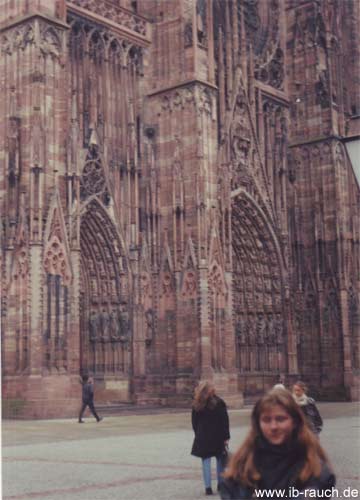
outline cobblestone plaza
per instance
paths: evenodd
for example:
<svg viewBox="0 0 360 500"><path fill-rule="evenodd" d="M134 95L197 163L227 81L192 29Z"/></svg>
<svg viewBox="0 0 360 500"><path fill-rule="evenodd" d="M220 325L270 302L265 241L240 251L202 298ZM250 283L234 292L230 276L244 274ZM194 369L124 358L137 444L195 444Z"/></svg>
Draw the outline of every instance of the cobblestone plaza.
<svg viewBox="0 0 360 500"><path fill-rule="evenodd" d="M3 442L2 467L3 483L3 500L114 500L197 500L204 498L200 460L189 455L193 437L189 410L175 412L146 415L126 415L106 418L98 425L92 417L85 418L86 425L78 425L75 419L44 421L4 421L2 430ZM358 403L320 403L319 408L324 418L324 429L321 435L321 441L329 455L337 476L337 487L341 493L348 487L359 491L360 449L360 431L359 408ZM250 408L230 411L231 433L230 448L233 452L244 437L248 427Z"/></svg>

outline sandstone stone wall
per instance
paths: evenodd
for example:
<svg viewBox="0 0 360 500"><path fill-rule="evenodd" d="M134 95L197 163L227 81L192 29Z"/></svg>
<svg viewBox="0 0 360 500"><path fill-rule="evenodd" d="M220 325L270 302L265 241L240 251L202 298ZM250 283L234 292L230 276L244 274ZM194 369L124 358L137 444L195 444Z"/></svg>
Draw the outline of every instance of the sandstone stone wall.
<svg viewBox="0 0 360 500"><path fill-rule="evenodd" d="M237 406L272 386L281 374L290 382L301 376L319 397L358 399L359 378L360 192L344 142L359 135L359 6L353 1L244 0L32 1L2 1L1 6L0 112L1 295L2 375L4 415L44 417L76 414L80 397L79 374L94 375L97 399L102 403L125 402L188 405L198 379L211 378L230 405Z"/></svg>

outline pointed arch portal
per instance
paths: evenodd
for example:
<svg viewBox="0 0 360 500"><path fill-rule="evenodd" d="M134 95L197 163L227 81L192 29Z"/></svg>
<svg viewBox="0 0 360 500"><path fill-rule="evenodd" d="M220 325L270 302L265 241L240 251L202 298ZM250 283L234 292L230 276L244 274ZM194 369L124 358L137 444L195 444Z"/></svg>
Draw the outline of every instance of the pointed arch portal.
<svg viewBox="0 0 360 500"><path fill-rule="evenodd" d="M81 364L81 371L93 373L99 378L122 378L129 379L131 368L131 353L132 323L130 314L131 310L129 287L130 283L128 266L119 235L105 208L94 198L87 206L81 218L80 234L81 248L80 319L81 338L80 342Z"/></svg>
<svg viewBox="0 0 360 500"><path fill-rule="evenodd" d="M271 230L264 214L253 199L244 191L240 191L232 200L232 221L233 281L234 321L238 370L242 373L264 378L271 377L287 370L287 344L286 317L284 305L284 290L281 261L281 257L275 236ZM245 394L253 391L250 387L244 386Z"/></svg>

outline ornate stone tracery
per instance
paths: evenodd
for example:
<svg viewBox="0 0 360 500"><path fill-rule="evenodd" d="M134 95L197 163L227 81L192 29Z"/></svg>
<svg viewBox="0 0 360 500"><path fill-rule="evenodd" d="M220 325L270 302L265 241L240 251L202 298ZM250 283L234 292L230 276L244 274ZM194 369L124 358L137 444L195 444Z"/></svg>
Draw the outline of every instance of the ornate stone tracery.
<svg viewBox="0 0 360 500"><path fill-rule="evenodd" d="M136 109L137 103L135 98L138 78L142 72L143 56L143 49L132 41L120 37L109 29L98 25L70 13L68 19L71 29L69 39L69 50L74 91L73 98L73 105L79 118L79 133L83 139L83 147L87 149L95 145L97 150L104 155L113 167L116 163L119 168L123 169L135 164L137 160L138 141L136 123ZM98 158L96 162L89 163L86 170L91 170L91 175L99 176L95 172L101 170ZM95 160L94 155L90 149L92 157L87 160ZM107 131L107 139L105 145L105 127ZM122 88L123 92L117 92L117 88ZM127 105L124 100L125 93L127 97Z"/></svg>
<svg viewBox="0 0 360 500"><path fill-rule="evenodd" d="M1 49L4 54L10 55L14 52L19 50L24 51L30 46L34 46L39 48L42 55L45 56L49 55L53 58L58 60L63 57L63 45L64 35L63 30L53 26L49 26L41 20L35 18L27 23L8 30L2 35L1 42Z"/></svg>
<svg viewBox="0 0 360 500"><path fill-rule="evenodd" d="M28 45L35 44L35 31L34 22L31 22L24 25L18 26L11 30L9 30L2 35L1 44L2 52L5 54L11 55L14 51L19 50L25 50Z"/></svg>
<svg viewBox="0 0 360 500"><path fill-rule="evenodd" d="M49 232L49 236L44 251L44 269L47 274L59 276L63 280L63 284L66 286L70 285L72 277L72 273L70 265L68 253L64 239L66 238L63 225L62 218L59 208L54 207L51 213L51 222Z"/></svg>
<svg viewBox="0 0 360 500"><path fill-rule="evenodd" d="M97 196L106 205L109 203L109 194L106 183L104 170L98 152L97 148L90 148L82 172L80 179L80 196L82 200L86 200L88 197Z"/></svg>
<svg viewBox="0 0 360 500"><path fill-rule="evenodd" d="M69 2L70 8L72 4L88 10L103 17L103 18L110 19L114 22L131 30L142 35L146 35L146 21L127 10L113 4L108 3L106 0L72 0Z"/></svg>
<svg viewBox="0 0 360 500"><path fill-rule="evenodd" d="M284 48L282 44L280 33L280 22L281 2L277 0L245 0L243 3L235 2L236 6L235 9L237 18L237 22L233 19L234 26L233 30L237 32L237 38L246 37L242 30L246 29L247 48L243 47L242 50L249 52L249 46L251 45L254 56L254 76L263 82L277 89L283 89L284 81ZM228 29L228 23L226 19L226 10L222 1L218 0L215 4L215 25L217 29L221 25L221 33L227 33ZM227 66L230 61L229 58L226 62ZM218 41L218 49L219 52L219 39ZM214 32L217 33L218 29ZM227 48L224 53L226 54Z"/></svg>
<svg viewBox="0 0 360 500"><path fill-rule="evenodd" d="M188 87L183 87L173 92L167 93L160 98L160 108L165 111L171 111L175 110L179 108L184 108L190 106L192 106L195 101L195 94L193 86L186 86Z"/></svg>
<svg viewBox="0 0 360 500"><path fill-rule="evenodd" d="M62 277L65 284L69 284L71 280L71 276L69 272L65 256L65 251L64 247L59 239L56 235L53 235L49 241L47 246L45 250L44 267L46 273L53 275L57 275Z"/></svg>
<svg viewBox="0 0 360 500"><path fill-rule="evenodd" d="M78 55L83 57L88 53L91 60L98 64L102 64L111 57L115 58L125 67L133 62L139 70L142 63L142 48L131 41L124 38L120 38L117 34L113 33L108 29L94 24L90 21L88 21L73 14L69 14L69 23L71 26L71 35L69 38L69 46L72 50L79 49Z"/></svg>
<svg viewBox="0 0 360 500"><path fill-rule="evenodd" d="M183 277L182 295L185 297L192 299L196 298L197 288L197 280L195 272L195 270L186 270Z"/></svg>
<svg viewBox="0 0 360 500"><path fill-rule="evenodd" d="M43 55L46 56L48 55L55 59L58 59L62 57L63 47L63 32L60 30L58 30L54 27L41 24L40 27L40 50Z"/></svg>
<svg viewBox="0 0 360 500"><path fill-rule="evenodd" d="M69 248L59 192L55 190L51 202L45 229L45 243L43 255L43 269L45 276L45 315L43 339L43 366L47 373L63 373L67 371L69 366L69 346L68 341L70 316L69 297L69 290L72 284L73 274L70 262Z"/></svg>
<svg viewBox="0 0 360 500"><path fill-rule="evenodd" d="M255 56L255 76L260 80L278 89L283 89L284 71L284 56L280 41L280 2L276 0L269 2L259 2L258 8L261 20L257 28L252 30Z"/></svg>
<svg viewBox="0 0 360 500"><path fill-rule="evenodd" d="M251 160L250 156L252 143L252 137L251 130L248 118L248 108L245 95L240 93L237 97L234 112L234 119L231 125L230 134L231 160L233 168L232 179L232 189L239 187L241 183L241 179L245 179L251 164Z"/></svg>
<svg viewBox="0 0 360 500"><path fill-rule="evenodd" d="M208 273L209 295L209 317L211 328L211 365L215 371L220 371L224 368L226 363L225 356L225 344L224 335L226 324L225 325L226 308L228 296L228 292L225 280L224 271L224 260L220 240L213 226L211 232L209 250L209 268Z"/></svg>

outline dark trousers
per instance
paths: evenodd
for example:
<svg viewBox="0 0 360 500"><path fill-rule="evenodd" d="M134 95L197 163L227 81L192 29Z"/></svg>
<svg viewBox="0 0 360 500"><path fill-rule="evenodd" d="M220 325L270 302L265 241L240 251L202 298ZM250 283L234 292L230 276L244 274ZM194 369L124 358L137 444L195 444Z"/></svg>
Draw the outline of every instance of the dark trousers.
<svg viewBox="0 0 360 500"><path fill-rule="evenodd" d="M83 420L82 419L83 414L87 406L88 406L93 415L96 419L98 421L99 421L99 417L95 409L94 402L92 401L83 401L81 410L79 414L79 421Z"/></svg>

